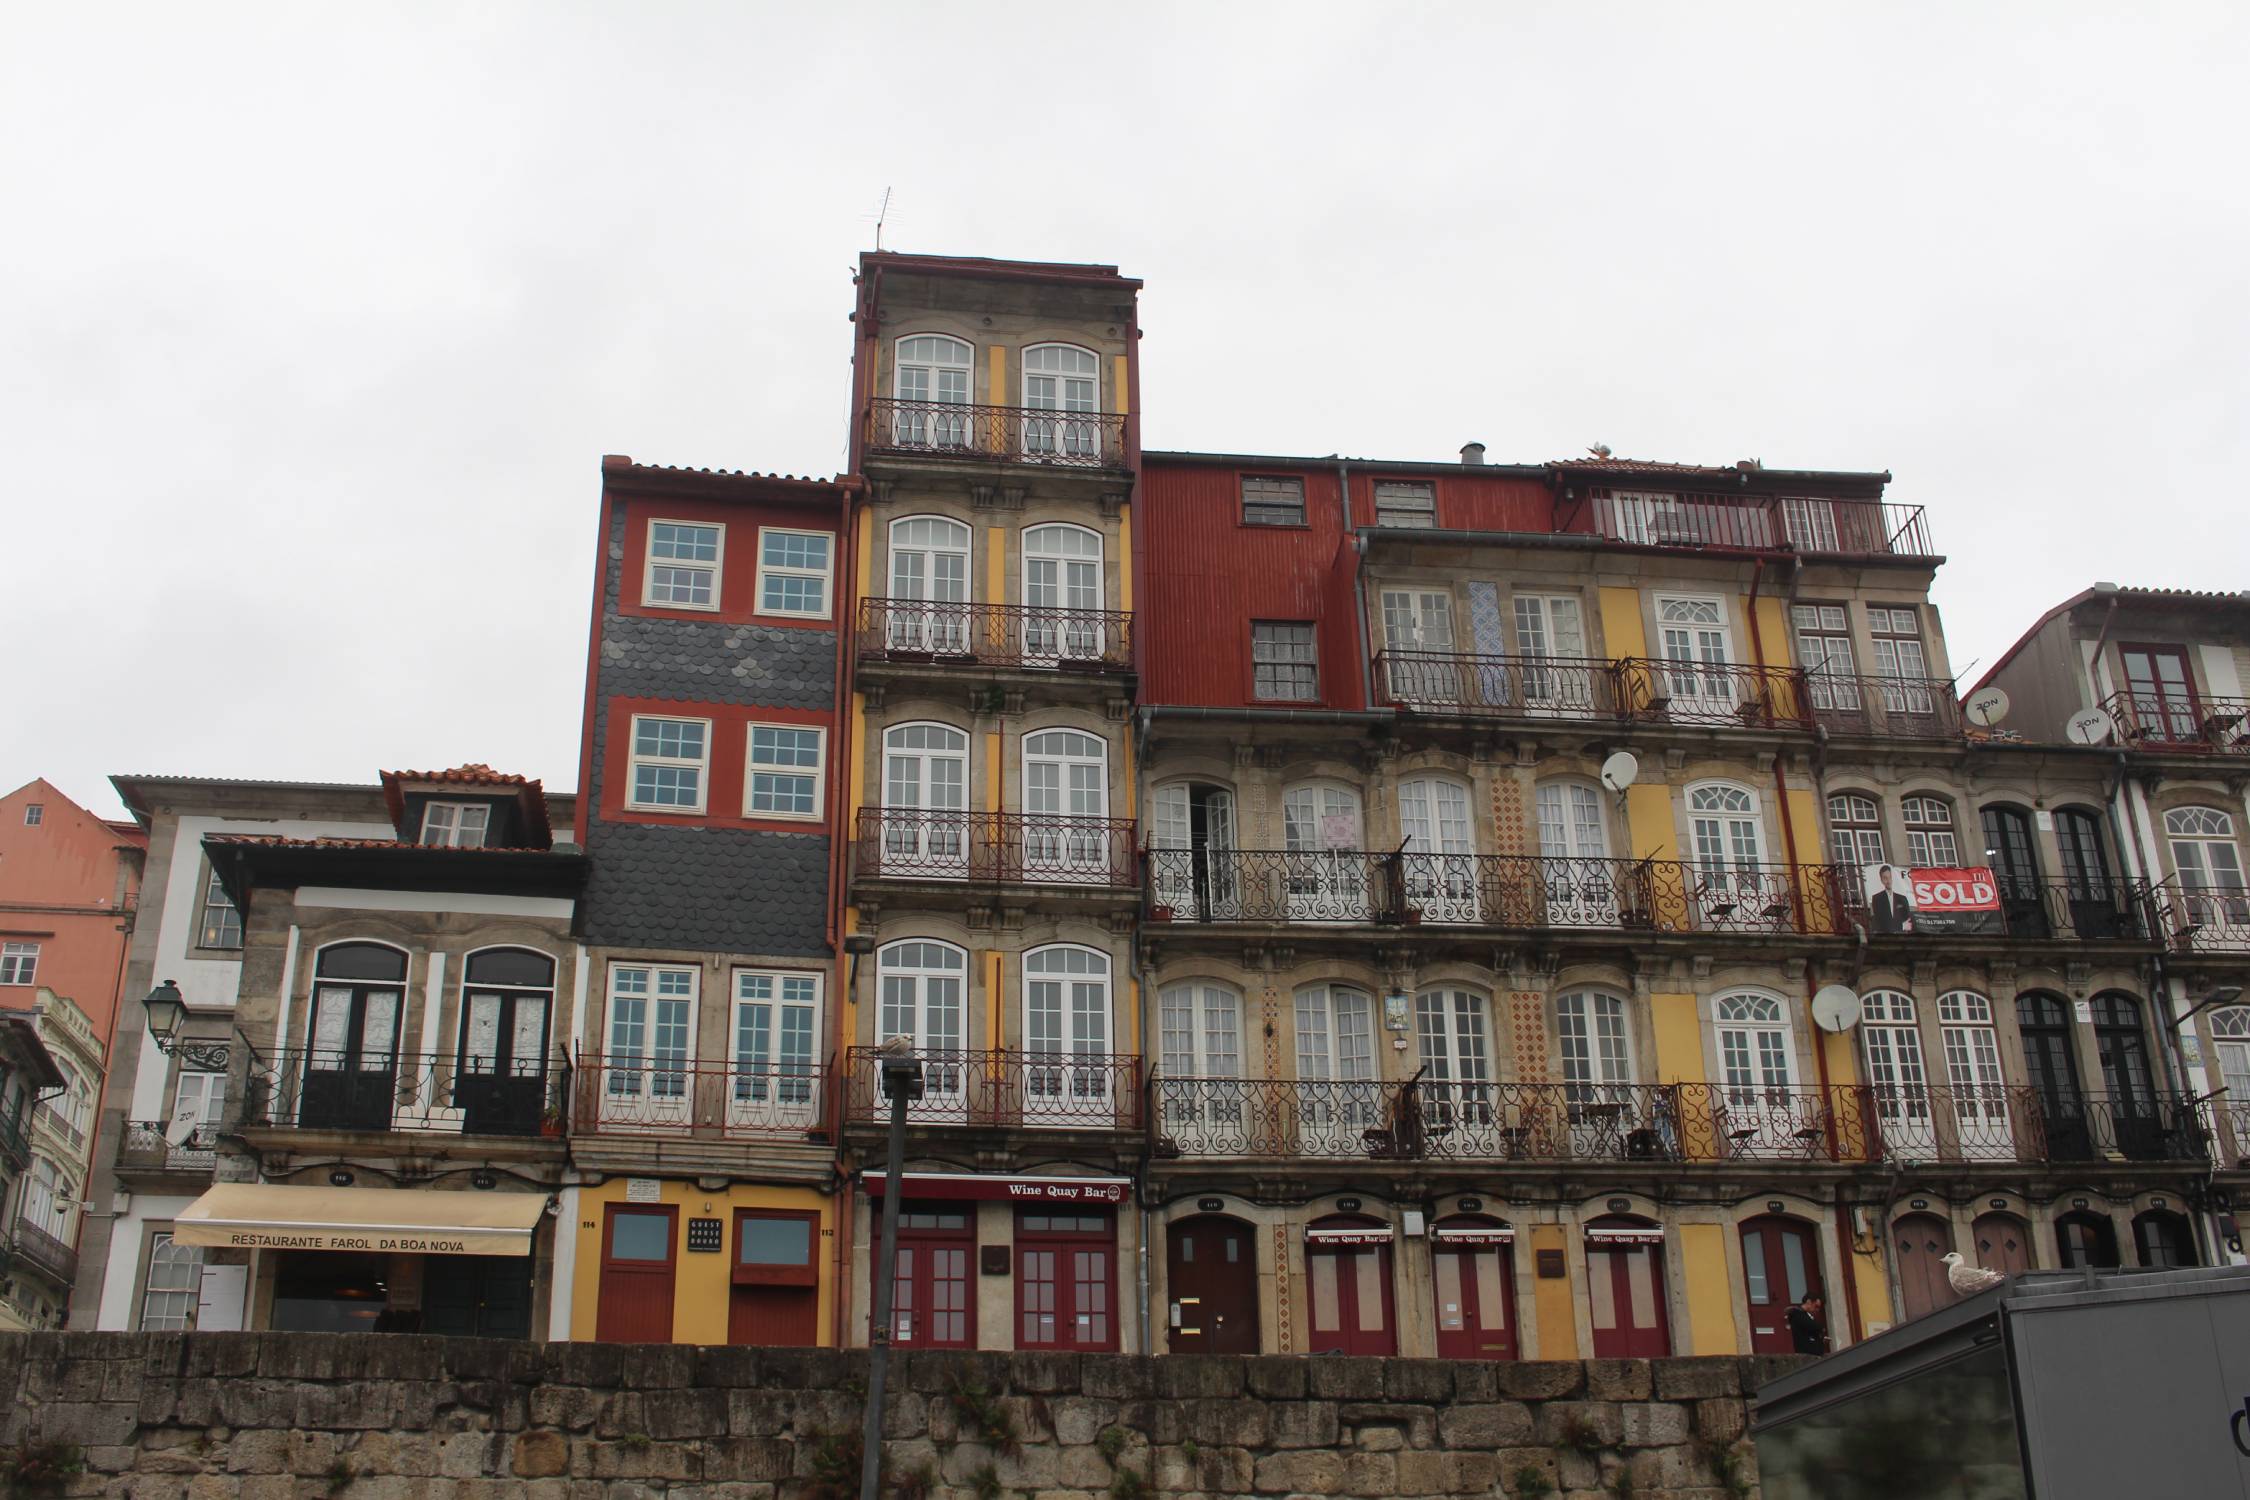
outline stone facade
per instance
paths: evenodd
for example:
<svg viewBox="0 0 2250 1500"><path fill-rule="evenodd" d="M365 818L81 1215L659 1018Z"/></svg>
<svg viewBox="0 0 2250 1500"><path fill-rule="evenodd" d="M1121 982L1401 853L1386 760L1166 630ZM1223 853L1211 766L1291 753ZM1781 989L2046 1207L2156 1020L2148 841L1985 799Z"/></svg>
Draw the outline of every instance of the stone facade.
<svg viewBox="0 0 2250 1500"><path fill-rule="evenodd" d="M332 1335L53 1334L0 1336L10 1393L0 1441L70 1444L86 1465L66 1493L134 1500L634 1500L654 1494L751 1500L821 1496L823 1438L858 1431L866 1354L856 1351L568 1344ZM1756 1494L1746 1424L1755 1387L1801 1361L1754 1356L1524 1364L1395 1360L910 1353L897 1356L888 1426L894 1494L989 1495L1065 1500L1148 1493L1349 1496L1636 1495L1648 1500L1724 1500Z"/></svg>

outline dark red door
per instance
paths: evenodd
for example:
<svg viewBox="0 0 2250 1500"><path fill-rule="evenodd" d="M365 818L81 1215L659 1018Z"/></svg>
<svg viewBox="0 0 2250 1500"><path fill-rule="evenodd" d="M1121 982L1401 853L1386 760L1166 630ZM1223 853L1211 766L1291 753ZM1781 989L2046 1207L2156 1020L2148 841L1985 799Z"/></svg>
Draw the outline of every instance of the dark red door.
<svg viewBox="0 0 2250 1500"><path fill-rule="evenodd" d="M972 1210L949 1204L901 1204L894 1289L892 1342L897 1347L972 1348L976 1339L973 1268L975 1244Z"/></svg>
<svg viewBox="0 0 2250 1500"><path fill-rule="evenodd" d="M1740 1229L1753 1353L1796 1353L1787 1318L1788 1311L1806 1297L1822 1291L1817 1244L1812 1228L1800 1221L1766 1215L1746 1221Z"/></svg>
<svg viewBox="0 0 2250 1500"><path fill-rule="evenodd" d="M818 1214L786 1211L737 1210L734 1227L734 1260L730 1290L728 1342L739 1345L774 1346L810 1346L817 1343L817 1276Z"/></svg>
<svg viewBox="0 0 2250 1500"><path fill-rule="evenodd" d="M672 1341L676 1253L677 1207L661 1205L615 1204L606 1205L596 1336L602 1342L668 1342Z"/></svg>
<svg viewBox="0 0 2250 1500"><path fill-rule="evenodd" d="M1197 1217L1174 1222L1167 1230L1167 1284L1169 1291L1169 1349L1178 1353L1253 1354L1260 1352L1258 1290L1253 1229L1240 1221L1216 1217Z"/></svg>
<svg viewBox="0 0 2250 1500"><path fill-rule="evenodd" d="M1597 1219L1589 1228L1586 1256L1594 1355L1599 1358L1652 1358L1670 1355L1670 1347L1661 1233L1653 1225Z"/></svg>
<svg viewBox="0 0 2250 1500"><path fill-rule="evenodd" d="M1515 1332L1512 1247L1497 1228L1476 1224L1452 1227L1440 1223L1433 1238L1438 1355L1446 1359L1512 1359L1518 1356Z"/></svg>
<svg viewBox="0 0 2250 1500"><path fill-rule="evenodd" d="M2024 1221L2010 1214L1995 1211L1979 1217L1971 1227L1976 1249L1975 1262L1980 1267L2014 1275L2033 1268L2029 1235Z"/></svg>
<svg viewBox="0 0 2250 1500"><path fill-rule="evenodd" d="M1307 1253L1312 1353L1389 1357L1397 1354L1392 1278L1392 1259L1388 1226L1332 1219L1316 1222L1308 1232Z"/></svg>
<svg viewBox="0 0 2250 1500"><path fill-rule="evenodd" d="M1952 1227L1947 1221L1933 1214L1910 1214L1899 1219L1892 1228L1905 1319L1911 1320L1957 1301L1959 1295L1952 1290L1943 1257L1953 1249Z"/></svg>
<svg viewBox="0 0 2250 1500"><path fill-rule="evenodd" d="M1019 1211L1016 1232L1017 1279L1016 1284L1017 1348L1113 1351L1118 1347L1115 1296L1115 1228L1113 1215L1105 1210L1066 1213L1043 1210Z"/></svg>

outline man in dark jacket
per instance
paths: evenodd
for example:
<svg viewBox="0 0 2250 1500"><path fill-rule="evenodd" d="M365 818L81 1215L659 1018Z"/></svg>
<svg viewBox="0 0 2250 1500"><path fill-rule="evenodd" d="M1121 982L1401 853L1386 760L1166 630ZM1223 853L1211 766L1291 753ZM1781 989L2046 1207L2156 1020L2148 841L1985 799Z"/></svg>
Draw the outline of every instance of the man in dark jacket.
<svg viewBox="0 0 2250 1500"><path fill-rule="evenodd" d="M1824 1355L1829 1352L1829 1337L1823 1313L1823 1298L1817 1293L1810 1293L1787 1313L1786 1320L1796 1352L1801 1354Z"/></svg>

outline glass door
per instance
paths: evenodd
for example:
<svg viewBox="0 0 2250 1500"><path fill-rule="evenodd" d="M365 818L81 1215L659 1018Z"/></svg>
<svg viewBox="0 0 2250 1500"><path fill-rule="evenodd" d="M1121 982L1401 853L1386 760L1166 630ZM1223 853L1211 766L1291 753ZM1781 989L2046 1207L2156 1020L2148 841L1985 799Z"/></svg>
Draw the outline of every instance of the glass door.
<svg viewBox="0 0 2250 1500"><path fill-rule="evenodd" d="M1660 641L1665 665L1661 686L1674 717L1706 719L1731 715L1736 707L1735 682L1728 666L1731 660L1730 635L1721 601L1707 598L1659 598L1657 605Z"/></svg>
<svg viewBox="0 0 2250 1500"><path fill-rule="evenodd" d="M742 970L735 973L734 1020L730 1042L731 1085L728 1091L727 1124L732 1131L807 1130L817 1122L819 1102L816 1096L813 1051L818 1030L818 975Z"/></svg>
<svg viewBox="0 0 2250 1500"><path fill-rule="evenodd" d="M1291 788L1283 797L1288 918L1293 921L1362 922L1369 918L1369 904L1366 859L1362 846L1359 794L1347 787L1322 785Z"/></svg>
<svg viewBox="0 0 2250 1500"><path fill-rule="evenodd" d="M1177 782L1158 787L1152 797L1151 876L1157 905L1168 910L1173 921L1233 920L1241 912L1232 794L1228 788L1202 783Z"/></svg>
<svg viewBox="0 0 2250 1500"><path fill-rule="evenodd" d="M1343 986L1315 985L1297 992L1296 1001L1300 1150L1309 1156L1356 1157L1366 1154L1366 1133L1379 1125L1378 1090L1375 1086L1373 1000L1366 992Z"/></svg>
<svg viewBox="0 0 2250 1500"><path fill-rule="evenodd" d="M2019 1029L2025 1056L2026 1077L2039 1101L2051 1160L2082 1161L2093 1158L2094 1146L2074 1056L2070 1015L2060 999L2042 992L2019 996L2017 1003Z"/></svg>
<svg viewBox="0 0 2250 1500"><path fill-rule="evenodd" d="M922 449L957 450L969 446L969 414L946 412L943 406L966 404L970 399L971 354L967 343L938 334L903 338L897 344L897 366L894 390L899 404L893 419L891 439L894 446Z"/></svg>
<svg viewBox="0 0 2250 1500"><path fill-rule="evenodd" d="M969 1108L965 1024L966 954L950 945L924 941L908 941L891 944L879 954L880 1038L908 1037L924 1060L924 1097L909 1107L910 1119L958 1120L966 1117Z"/></svg>
<svg viewBox="0 0 2250 1500"><path fill-rule="evenodd" d="M1795 1352L1794 1338L1787 1321L1788 1310L1822 1290L1817 1242L1809 1225L1776 1216L1762 1216L1745 1222L1741 1230L1746 1297L1755 1354L1787 1354Z"/></svg>
<svg viewBox="0 0 2250 1500"><path fill-rule="evenodd" d="M307 1055L299 1124L314 1129L382 1131L390 1129L398 1082L397 1058L402 998L400 991L347 985L320 984L315 988L311 1046Z"/></svg>
<svg viewBox="0 0 2250 1500"><path fill-rule="evenodd" d="M1547 924L1558 927L1615 926L1621 921L1616 869L1609 860L1600 794L1592 785L1550 782L1539 785L1534 796L1540 843L1541 880Z"/></svg>
<svg viewBox="0 0 2250 1500"><path fill-rule="evenodd" d="M1112 876L1107 819L1106 746L1102 740L1074 730L1047 730L1024 739L1024 823L1022 847L1023 879L1034 882L1107 883Z"/></svg>
<svg viewBox="0 0 2250 1500"><path fill-rule="evenodd" d="M1479 919L1478 863L1472 843L1467 789L1459 783L1441 778L1415 778L1402 782L1397 790L1404 846L1401 855L1406 901L1424 923L1472 923Z"/></svg>
<svg viewBox="0 0 2250 1500"><path fill-rule="evenodd" d="M2165 1131L2154 1091L2139 1001L2123 994L2111 993L2096 996L2092 1008L2097 1053L2114 1125L2117 1148L2130 1160L2156 1160L2165 1156Z"/></svg>
<svg viewBox="0 0 2250 1500"><path fill-rule="evenodd" d="M1442 591L1387 590L1381 593L1385 646L1396 658L1394 682L1408 690L1398 695L1416 703L1457 703L1463 698L1460 664L1452 658L1455 650L1450 597Z"/></svg>
<svg viewBox="0 0 2250 1500"><path fill-rule="evenodd" d="M611 969L610 1015L602 1114L605 1120L627 1125L680 1127L689 1124L692 1111L688 1067L698 975L697 969L617 965Z"/></svg>
<svg viewBox="0 0 2250 1500"><path fill-rule="evenodd" d="M1516 595L1513 602L1524 706L1531 713L1559 717L1587 717L1596 709L1592 671L1585 663L1585 642L1580 599L1574 596Z"/></svg>
<svg viewBox="0 0 2250 1500"><path fill-rule="evenodd" d="M1423 991L1416 999L1418 1037L1423 1080L1420 1087L1423 1131L1431 1139L1463 1135L1483 1136L1493 1123L1491 1052L1486 997L1467 989ZM1448 1149L1468 1149L1465 1140Z"/></svg>
<svg viewBox="0 0 2250 1500"><path fill-rule="evenodd" d="M890 533L891 577L886 642L890 650L955 656L971 653L967 578L970 531L966 525L941 517L911 517L893 523Z"/></svg>
<svg viewBox="0 0 2250 1500"><path fill-rule="evenodd" d="M1981 811L1987 857L1998 885L2003 918L2010 936L2046 937L2049 933L2031 818L2022 808L1992 804Z"/></svg>
<svg viewBox="0 0 2250 1500"><path fill-rule="evenodd" d="M1051 665L1061 660L1098 661L1105 656L1101 536L1077 526L1053 525L1032 528L1024 534L1025 656L1028 664Z"/></svg>
<svg viewBox="0 0 2250 1500"><path fill-rule="evenodd" d="M1089 948L1060 946L1035 950L1025 956L1025 1058L1023 1111L1027 1122L1106 1126L1116 1119L1110 1054L1110 965L1107 957Z"/></svg>
<svg viewBox="0 0 2250 1500"><path fill-rule="evenodd" d="M1025 390L1024 448L1029 455L1093 463L1101 457L1099 424L1091 418L1098 405L1098 360L1090 351L1066 345L1040 345L1024 352Z"/></svg>
<svg viewBox="0 0 2250 1500"><path fill-rule="evenodd" d="M1886 1158L1910 1161L1930 1161L1937 1155L1936 1132L1930 1104L1921 1038L1916 1023L1916 1004L1908 994L1891 991L1872 991L1864 999L1860 1030L1869 1084L1872 1090Z"/></svg>
<svg viewBox="0 0 2250 1500"><path fill-rule="evenodd" d="M2121 650L2135 734L2173 744L2201 743L2200 718L2184 651L2176 646L2123 646Z"/></svg>
<svg viewBox="0 0 2250 1500"><path fill-rule="evenodd" d="M910 724L893 727L885 734L884 817L881 860L885 874L959 878L967 874L970 847L966 794L967 735L955 728L937 724Z"/></svg>
<svg viewBox="0 0 2250 1500"><path fill-rule="evenodd" d="M1782 1003L1769 995L1737 994L1722 997L1715 1006L1724 1089L1723 1125L1728 1150L1740 1156L1809 1157L1817 1154L1825 1136L1816 1115L1800 1108L1794 1092L1791 1035Z"/></svg>

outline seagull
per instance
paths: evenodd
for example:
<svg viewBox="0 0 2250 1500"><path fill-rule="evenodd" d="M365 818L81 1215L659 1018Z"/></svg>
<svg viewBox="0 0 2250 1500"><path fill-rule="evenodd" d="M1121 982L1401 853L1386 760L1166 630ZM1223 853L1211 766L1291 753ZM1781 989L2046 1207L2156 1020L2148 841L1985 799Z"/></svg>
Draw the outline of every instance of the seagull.
<svg viewBox="0 0 2250 1500"><path fill-rule="evenodd" d="M2002 1284L2006 1279L2004 1273L1967 1265L1958 1251L1946 1254L1942 1259L1947 1268L1949 1283L1956 1293L1966 1296L1981 1292Z"/></svg>

